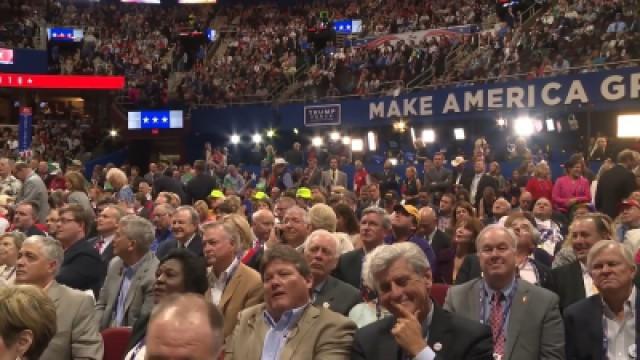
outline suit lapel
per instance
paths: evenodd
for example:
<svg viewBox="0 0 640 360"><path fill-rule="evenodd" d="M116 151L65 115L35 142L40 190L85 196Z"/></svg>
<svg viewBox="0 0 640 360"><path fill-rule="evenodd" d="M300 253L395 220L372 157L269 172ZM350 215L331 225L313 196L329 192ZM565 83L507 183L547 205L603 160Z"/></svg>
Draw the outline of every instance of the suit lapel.
<svg viewBox="0 0 640 360"><path fill-rule="evenodd" d="M427 342L429 346L436 354L436 358L440 358L444 359L448 358L447 348L453 343L449 342L452 338L451 334L450 320L446 313L438 306L432 302L432 306L434 306L433 315L429 329L428 334L422 334L424 335L428 335Z"/></svg>
<svg viewBox="0 0 640 360"><path fill-rule="evenodd" d="M579 281L573 281L573 283L575 283L576 288L576 292L579 296L578 300L586 298L586 293L583 275L579 260L574 262L573 270L575 273L575 279Z"/></svg>
<svg viewBox="0 0 640 360"><path fill-rule="evenodd" d="M253 339L259 339L263 342L268 331L267 326L263 317L263 314L265 310L265 306L263 304L260 308L260 310L255 312L252 317L247 320L247 325L249 329L249 333ZM246 353L250 355L249 358L256 359L260 358L262 356L263 346L250 346L250 348Z"/></svg>
<svg viewBox="0 0 640 360"><path fill-rule="evenodd" d="M589 339L593 342L594 354L597 354L597 359L602 359L603 349L603 343L602 341L604 334L601 321L603 316L602 306L600 304L600 299L598 295L596 297L589 299L592 308L590 312L594 315L588 317L589 323L586 331L590 333ZM637 329L638 324L636 324Z"/></svg>
<svg viewBox="0 0 640 360"><path fill-rule="evenodd" d="M138 285L142 280L144 276L149 269L149 265L151 253L147 253L141 261L140 268L136 272L134 276L131 281L126 297L125 301L124 310L125 314L126 314L132 302L136 295L136 289Z"/></svg>
<svg viewBox="0 0 640 360"><path fill-rule="evenodd" d="M333 277L329 276L326 281L326 282L321 291L317 296L314 302L315 305L324 307L324 303L332 304L334 297L334 293L333 289L335 288L336 284Z"/></svg>
<svg viewBox="0 0 640 360"><path fill-rule="evenodd" d="M53 301L56 308L57 309L59 309L61 297L61 292L60 285L55 281L53 281L50 285L47 290L47 294L49 298Z"/></svg>
<svg viewBox="0 0 640 360"><path fill-rule="evenodd" d="M280 356L281 359L293 359L297 348L301 342L305 340L305 334L312 328L314 323L320 314L320 310L312 305L308 305L301 317L291 330L289 331L285 345ZM303 356L311 358L313 354L304 354Z"/></svg>
<svg viewBox="0 0 640 360"><path fill-rule="evenodd" d="M525 321L527 304L528 304L528 285L523 280L517 279L517 290L513 298L509 316L508 327L506 331L505 357L508 359L510 358L519 335L521 324Z"/></svg>
<svg viewBox="0 0 640 360"><path fill-rule="evenodd" d="M239 263L237 268L235 272L230 280L228 284L224 289L219 303L219 308L224 309L229 300L230 300L236 289L242 282L242 278L244 271L243 264Z"/></svg>
<svg viewBox="0 0 640 360"><path fill-rule="evenodd" d="M467 304L466 308L471 310L468 318L477 320L478 321L484 321L484 319L480 319L480 292L483 291L482 286L482 282L479 278L475 280L471 280L474 282L471 287L471 292L466 300Z"/></svg>

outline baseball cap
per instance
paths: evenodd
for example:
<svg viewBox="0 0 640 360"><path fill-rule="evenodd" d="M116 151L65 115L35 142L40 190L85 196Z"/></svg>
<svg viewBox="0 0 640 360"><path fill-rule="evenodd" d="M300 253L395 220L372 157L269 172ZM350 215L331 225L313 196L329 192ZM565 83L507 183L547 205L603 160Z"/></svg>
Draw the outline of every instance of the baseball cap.
<svg viewBox="0 0 640 360"><path fill-rule="evenodd" d="M214 198L222 198L224 199L225 197L222 191L220 190L214 189L214 191L213 189L209 195L209 197Z"/></svg>
<svg viewBox="0 0 640 360"><path fill-rule="evenodd" d="M404 214L409 216L413 216L415 218L416 222L419 221L419 216L417 208L412 205L397 205L392 209L395 211L400 212Z"/></svg>
<svg viewBox="0 0 640 360"><path fill-rule="evenodd" d="M262 191L258 191L253 195L253 199L256 200L263 200L268 199L268 197L266 193Z"/></svg>
<svg viewBox="0 0 640 360"><path fill-rule="evenodd" d="M629 198L622 201L622 206L634 206L640 208L640 203L639 203L635 200L631 198Z"/></svg>
<svg viewBox="0 0 640 360"><path fill-rule="evenodd" d="M296 197L299 198L306 199L310 199L312 198L312 194L310 189L305 187L300 187L296 192Z"/></svg>

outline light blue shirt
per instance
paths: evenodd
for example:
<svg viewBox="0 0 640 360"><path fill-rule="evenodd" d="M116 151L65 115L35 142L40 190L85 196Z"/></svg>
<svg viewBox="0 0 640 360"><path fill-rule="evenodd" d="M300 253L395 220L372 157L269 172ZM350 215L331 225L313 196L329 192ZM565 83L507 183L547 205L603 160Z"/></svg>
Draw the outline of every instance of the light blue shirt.
<svg viewBox="0 0 640 360"><path fill-rule="evenodd" d="M122 326L125 314L125 305L128 292L129 291L133 276L134 276L141 263L142 259L140 259L137 263L132 266L123 268L123 277L120 289L117 300L116 310L115 317L115 326ZM130 327L134 324L129 324Z"/></svg>
<svg viewBox="0 0 640 360"><path fill-rule="evenodd" d="M265 321L269 327L269 329L265 337L261 359L262 360L279 360L283 348L286 343L287 337L289 332L297 322L309 304L309 303L302 306L285 312L277 322L273 319L266 309L263 314Z"/></svg>
<svg viewBox="0 0 640 360"><path fill-rule="evenodd" d="M489 321L491 310L491 300L493 296L496 291L490 288L484 282L483 289L480 291L485 291L483 299L484 299L482 306L483 306L483 318L479 319L481 323L490 326ZM512 293L515 289L516 279L515 277L510 284L501 290L504 296L501 301L503 311L507 305L508 306L507 300L512 297ZM509 307L509 311L506 313L506 317L504 320L504 327L503 332L506 340L511 309Z"/></svg>
<svg viewBox="0 0 640 360"><path fill-rule="evenodd" d="M434 360L437 354L432 350L430 346L427 346L412 359L415 360ZM424 341L428 341L428 330L432 321L433 314L434 310L434 305L432 302L430 311L422 326L424 332L426 328L427 336Z"/></svg>

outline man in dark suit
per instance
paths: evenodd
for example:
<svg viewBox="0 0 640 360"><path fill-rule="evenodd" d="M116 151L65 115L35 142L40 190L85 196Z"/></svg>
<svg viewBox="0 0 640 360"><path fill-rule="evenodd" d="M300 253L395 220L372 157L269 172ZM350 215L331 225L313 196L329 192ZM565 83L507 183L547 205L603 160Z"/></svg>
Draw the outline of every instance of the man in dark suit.
<svg viewBox="0 0 640 360"><path fill-rule="evenodd" d="M27 236L38 235L45 235L45 233L39 229L36 225L38 221L38 212L37 203L30 201L22 201L16 208L13 220L13 229L23 233Z"/></svg>
<svg viewBox="0 0 640 360"><path fill-rule="evenodd" d="M335 269L338 258L338 240L333 234L325 230L316 230L308 236L305 246L304 256L310 267L313 279L312 289L313 293L312 300L314 305L326 308L341 314L347 316L352 307L361 302L361 298L358 289L329 275Z"/></svg>
<svg viewBox="0 0 640 360"><path fill-rule="evenodd" d="M434 203L438 203L441 195L449 190L453 181L453 175L452 171L444 167L444 153L439 152L433 155L433 168L425 171L423 184L427 191L433 195L434 199Z"/></svg>
<svg viewBox="0 0 640 360"><path fill-rule="evenodd" d="M181 204L187 204L186 202L187 198L184 191L184 187L182 183L178 180L172 177L172 171L169 169L164 173L160 176L157 177L153 184L153 191L154 197L161 192L168 192L177 194L181 200Z"/></svg>
<svg viewBox="0 0 640 360"><path fill-rule="evenodd" d="M115 205L108 205L99 213L96 219L96 230L98 235L87 240L100 254L103 261L107 266L113 257L114 256L112 242L115 236L116 231L118 227L118 223L122 217L126 215L125 211L122 207Z"/></svg>
<svg viewBox="0 0 640 360"><path fill-rule="evenodd" d="M415 244L405 242L377 248L370 254L372 267L367 277L378 292L381 304L393 314L366 326L356 332L351 356L351 360L366 360L443 359L453 360L472 359L493 359L491 333L489 327L448 312L435 305L430 298L432 283L432 273L426 257Z"/></svg>
<svg viewBox="0 0 640 360"><path fill-rule="evenodd" d="M559 310L557 295L538 286L533 285L517 276L516 253L518 238L513 231L500 225L490 225L481 231L476 240L476 246L479 251L478 255L483 273L483 277L450 288L447 294L444 308L469 319L491 326L494 342L494 353L497 358L524 360L557 359L564 359L564 332L562 320Z"/></svg>
<svg viewBox="0 0 640 360"><path fill-rule="evenodd" d="M57 240L59 240L64 250L64 258L61 266L56 278L57 282L79 290L92 290L97 297L106 273L106 266L103 262L100 256L93 246L85 239L88 222L87 215L84 209L78 204L70 204L59 210L60 222L57 233Z"/></svg>
<svg viewBox="0 0 640 360"><path fill-rule="evenodd" d="M588 267L599 294L590 297L579 301L568 307L564 313L566 341L566 359L586 360L599 359L627 359L636 358L636 335L640 329L640 324L636 321L633 328L628 325L637 318L638 304L638 289L634 284L634 278L636 271L636 266L632 252L622 244L611 240L604 240L593 246L589 253ZM621 327L620 332L610 330ZM604 325L608 326L608 330L604 329Z"/></svg>
<svg viewBox="0 0 640 360"><path fill-rule="evenodd" d="M201 160L196 160L194 163L195 176L187 183L185 189L186 199L183 199L183 204L188 205L192 204L199 200L206 200L208 195L210 194L213 189L219 189L220 185L217 179L207 173L205 161Z"/></svg>
<svg viewBox="0 0 640 360"><path fill-rule="evenodd" d="M570 226L570 235L572 239L572 246L577 259L570 263L553 269L551 273L553 286L551 290L558 294L560 301L560 307L563 311L570 305L580 300L595 294L596 290L593 285L593 281L587 269L587 255L590 249L600 240L606 240L611 238L611 234L604 220L601 216L593 215L585 215L575 219Z"/></svg>
<svg viewBox="0 0 640 360"><path fill-rule="evenodd" d="M394 170L394 166L390 160L385 160L383 167L383 173L379 174L375 176L378 180L380 193L385 194L390 191L400 192L400 186L398 180L399 178Z"/></svg>
<svg viewBox="0 0 640 360"><path fill-rule="evenodd" d="M362 241L363 247L343 254L339 257L337 266L334 275L337 279L341 280L351 285L356 288L363 290L362 275L362 270L363 260L365 253L369 253L384 243L384 239L391 229L391 224L389 215L382 209L377 207L370 207L363 210L360 222L360 240Z"/></svg>
<svg viewBox="0 0 640 360"><path fill-rule="evenodd" d="M437 215L434 209L430 207L424 207L419 210L419 219L418 223L417 234L423 237L428 241L437 257L440 251L451 247L450 237L446 234L437 228Z"/></svg>
<svg viewBox="0 0 640 360"><path fill-rule="evenodd" d="M199 216L196 210L191 206L181 206L176 209L172 219L172 226L171 230L174 238L165 241L159 246L156 252L156 256L160 259L164 258L171 249L180 248L187 248L196 255L203 256L203 249L202 238L199 232Z"/></svg>
<svg viewBox="0 0 640 360"><path fill-rule="evenodd" d="M466 189L468 189L472 178L474 173L472 168L465 166L466 160L461 156L457 156L451 163L453 168L452 175L452 186L461 186Z"/></svg>
<svg viewBox="0 0 640 360"><path fill-rule="evenodd" d="M316 157L311 157L307 160L308 166L304 171L304 178L303 185L309 187L316 186L320 186L322 178L322 172L318 166L318 161Z"/></svg>
<svg viewBox="0 0 640 360"><path fill-rule="evenodd" d="M492 187L496 192L498 188L497 180L493 177L486 173L486 165L483 158L477 158L474 162L474 175L470 178L465 179L465 187L470 193L470 197L473 204L478 208L481 199L485 188Z"/></svg>
<svg viewBox="0 0 640 360"><path fill-rule="evenodd" d="M615 219L620 211L619 207L622 200L627 198L637 187L634 175L632 171L637 164L637 159L640 155L636 152L628 149L620 152L617 157L617 164L612 168L601 175L598 181L595 197L595 204L597 209Z"/></svg>

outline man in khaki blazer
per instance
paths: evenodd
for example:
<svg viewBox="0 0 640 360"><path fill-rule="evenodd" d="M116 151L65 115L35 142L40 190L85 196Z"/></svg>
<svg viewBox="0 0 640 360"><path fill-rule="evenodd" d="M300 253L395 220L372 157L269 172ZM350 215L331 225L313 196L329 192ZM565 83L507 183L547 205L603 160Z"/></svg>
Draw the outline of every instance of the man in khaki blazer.
<svg viewBox="0 0 640 360"><path fill-rule="evenodd" d="M55 239L36 235L26 239L19 253L19 258L17 263L16 280L17 284L30 284L43 288L55 304L57 316L57 332L40 358L40 360L70 360L74 359L93 360L102 360L104 351L102 338L98 330L98 323L96 319L92 295L60 284L55 281L55 275L63 261L63 251L59 242Z"/></svg>
<svg viewBox="0 0 640 360"><path fill-rule="evenodd" d="M238 320L238 313L247 308L263 302L263 284L259 273L242 263L236 256L240 247L240 235L234 226L218 222L203 225L203 251L208 264L211 268L209 279L210 287L205 296L207 300L215 304L222 313L224 318L224 337L230 336Z"/></svg>
<svg viewBox="0 0 640 360"><path fill-rule="evenodd" d="M115 257L110 263L106 278L100 293L96 306L97 313L100 329L121 326L133 326L141 314L150 313L153 305L152 287L155 281L155 274L159 261L149 249L151 243L154 239L154 226L147 220L137 215L127 215L121 219L112 243ZM122 309L118 309L118 302L121 296L124 296L124 303ZM124 280L128 281L129 286L125 287Z"/></svg>
<svg viewBox="0 0 640 360"><path fill-rule="evenodd" d="M313 280L309 266L300 253L286 245L276 245L264 254L263 271L265 298L265 303L254 306L241 312L235 329L225 348L225 359L250 360L260 360L263 355L275 359L303 359L307 360L320 359L349 359L351 348L356 326L352 321L328 309L311 305L310 292ZM285 341L274 341L285 337Z"/></svg>

